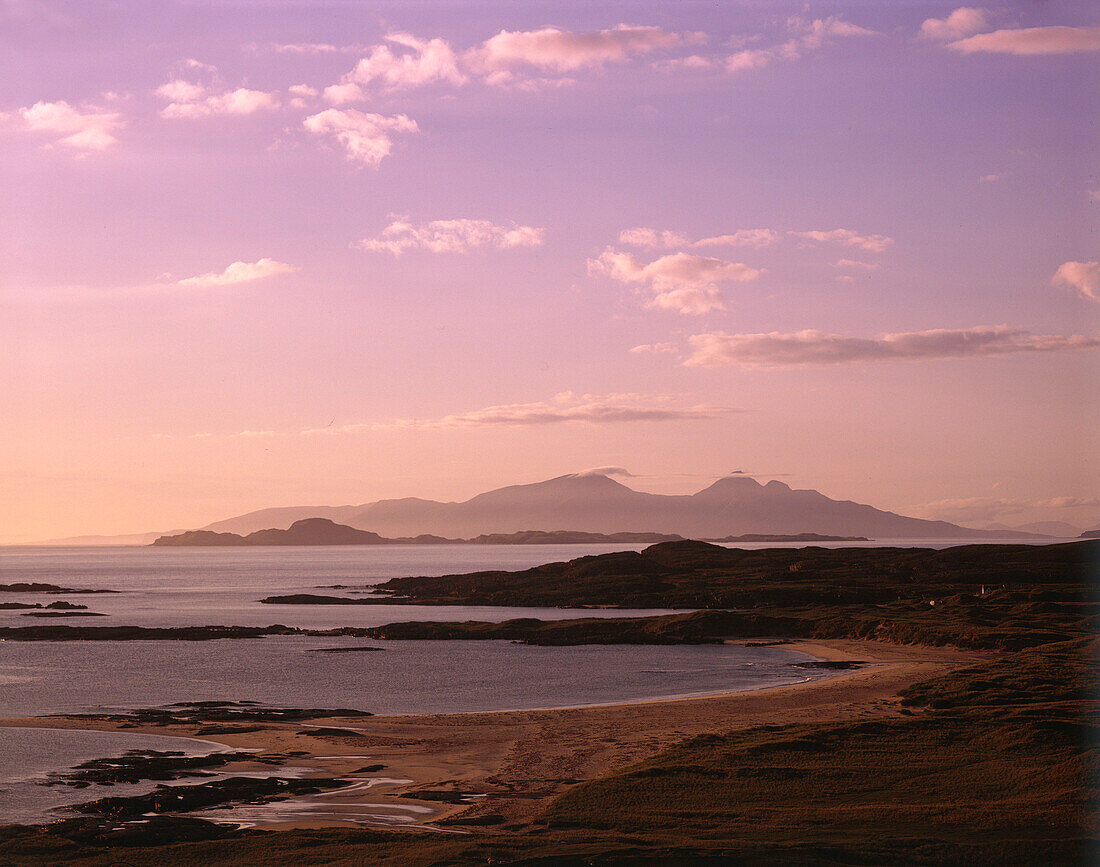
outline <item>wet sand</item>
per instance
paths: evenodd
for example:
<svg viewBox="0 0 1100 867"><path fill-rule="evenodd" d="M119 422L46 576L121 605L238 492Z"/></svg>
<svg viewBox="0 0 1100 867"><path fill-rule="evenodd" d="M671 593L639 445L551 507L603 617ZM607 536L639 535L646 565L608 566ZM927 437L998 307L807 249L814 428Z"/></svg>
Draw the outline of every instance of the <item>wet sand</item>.
<svg viewBox="0 0 1100 867"><path fill-rule="evenodd" d="M256 807L205 811L201 817L226 820L233 818L256 827L275 828L368 825L430 830L430 823L462 813L462 819L492 815L498 827L520 828L539 818L548 802L574 783L611 774L693 736L770 724L853 720L902 714L897 692L912 684L992 657L991 653L932 647L913 647L862 641L793 641L781 645L828 661L859 661L873 664L802 683L743 692L625 704L560 709L314 720L310 723L262 723L260 732L202 736L227 747L273 753L303 751L284 775L345 776L357 782L353 787ZM119 723L57 717L0 720L0 726L113 730L194 737L195 725L120 727ZM463 792L474 796L467 803L453 804L396 797L402 793L422 790ZM269 765L231 764L229 774L273 773ZM310 727L347 730L347 734L306 734ZM369 765L385 765L383 770L355 773Z"/></svg>

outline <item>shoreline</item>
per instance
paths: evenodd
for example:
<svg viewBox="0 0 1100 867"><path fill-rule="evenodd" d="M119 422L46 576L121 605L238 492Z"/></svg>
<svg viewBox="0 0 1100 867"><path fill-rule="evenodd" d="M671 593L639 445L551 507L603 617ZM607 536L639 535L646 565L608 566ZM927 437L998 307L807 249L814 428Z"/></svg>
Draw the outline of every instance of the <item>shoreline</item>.
<svg viewBox="0 0 1100 867"><path fill-rule="evenodd" d="M872 641L776 639L775 647L794 650L824 661L870 663L802 681L745 690L554 708L376 716L351 719L325 718L322 727L347 729L348 735L307 734L312 720L263 724L262 731L197 737L183 725L155 726L50 716L0 719L0 726L155 734L199 740L230 749L274 753L303 752L293 764L310 768L313 775L355 777L359 767L371 762L385 765L377 785L290 799L266 807L271 819L250 820L250 827L273 829L333 827L378 827L426 831L461 812L464 819L487 816L512 829L534 822L549 802L577 782L611 774L693 736L768 725L902 715L896 693L916 682L994 657L994 653L945 647L895 645ZM468 803L451 804L398 797L405 793L428 790L485 795ZM233 807L205 812L202 818L229 821ZM386 823L378 812L405 813L404 821ZM229 773L247 774L249 769L240 766ZM750 640L729 640L729 644L746 645Z"/></svg>

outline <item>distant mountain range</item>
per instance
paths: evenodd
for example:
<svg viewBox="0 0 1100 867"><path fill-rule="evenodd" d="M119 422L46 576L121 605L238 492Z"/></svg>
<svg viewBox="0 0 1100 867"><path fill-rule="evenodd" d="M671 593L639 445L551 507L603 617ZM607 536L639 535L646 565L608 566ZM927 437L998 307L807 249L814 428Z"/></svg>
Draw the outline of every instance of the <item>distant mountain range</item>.
<svg viewBox="0 0 1100 867"><path fill-rule="evenodd" d="M747 475L731 475L692 495L663 495L636 491L604 475L579 473L532 484L509 486L481 494L463 502L440 502L417 498L390 499L356 506L269 508L206 525L203 531L244 535L272 529L284 530L302 519L321 518L390 538L430 536L467 539L487 534L509 534L535 530L555 531L564 526L591 534L652 533L694 538L721 538L751 534L768 536L812 533L829 536L885 538L1036 538L1038 534L1007 530L973 530L946 522L912 518L850 501L834 500L815 490L798 490L776 480L763 485Z"/></svg>
<svg viewBox="0 0 1100 867"><path fill-rule="evenodd" d="M648 544L669 541L683 541L681 536L652 533L624 533L606 534L566 531L528 531L506 534L488 534L469 539L455 539L426 534L411 537L387 538L375 533L336 523L326 518L307 518L295 522L287 529L268 528L244 535L206 530L189 531L160 537L151 543L159 547L291 546L318 545L463 544L570 544L603 543Z"/></svg>

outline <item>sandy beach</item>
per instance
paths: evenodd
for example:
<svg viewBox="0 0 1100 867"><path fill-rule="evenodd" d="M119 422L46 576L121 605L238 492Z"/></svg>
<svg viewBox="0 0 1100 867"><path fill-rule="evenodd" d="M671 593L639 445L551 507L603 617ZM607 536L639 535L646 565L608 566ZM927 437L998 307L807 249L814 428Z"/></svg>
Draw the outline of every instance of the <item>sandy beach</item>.
<svg viewBox="0 0 1100 867"><path fill-rule="evenodd" d="M992 654L948 648L902 646L868 641L795 641L782 645L828 661L860 661L871 664L802 683L745 692L625 704L539 710L315 720L311 722L263 723L260 732L206 736L202 739L262 753L298 753L289 764L307 776L346 776L357 781L353 787L240 811L214 810L202 815L208 818L235 816L258 827L394 826L425 829L460 812L463 819L490 815L497 826L515 831L540 817L548 802L574 783L613 773L690 737L763 725L881 717L904 713L896 694L907 686L989 658ZM0 720L2 726L120 730L119 723L58 717ZM397 797L404 793L424 790L458 792L481 796L460 805ZM194 737L195 726L127 726L125 731ZM249 765L233 764L231 774L248 773ZM383 765L378 771L362 772L360 768ZM271 773L269 765L250 768Z"/></svg>

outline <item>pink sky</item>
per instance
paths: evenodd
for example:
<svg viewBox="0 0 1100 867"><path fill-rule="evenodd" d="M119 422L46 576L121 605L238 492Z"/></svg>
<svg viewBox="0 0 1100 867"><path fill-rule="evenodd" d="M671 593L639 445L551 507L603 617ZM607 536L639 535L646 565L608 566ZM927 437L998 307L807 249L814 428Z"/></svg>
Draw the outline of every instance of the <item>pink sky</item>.
<svg viewBox="0 0 1100 867"><path fill-rule="evenodd" d="M358 503L398 495L460 500L490 488L605 465L629 467L634 488L688 493L735 469L908 513L972 523L1062 520L1086 529L1100 525L1100 233L1100 152L1094 111L1100 95L1100 13L1088 2L961 7L932 3L560 4L189 2L95 4L17 0L0 5L0 396L0 542L185 528L270 505Z"/></svg>

